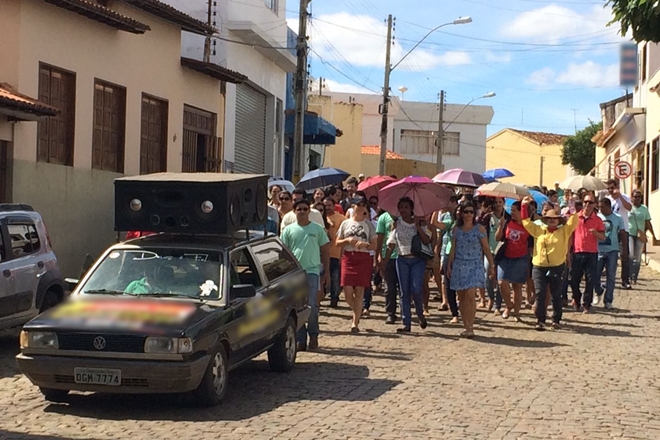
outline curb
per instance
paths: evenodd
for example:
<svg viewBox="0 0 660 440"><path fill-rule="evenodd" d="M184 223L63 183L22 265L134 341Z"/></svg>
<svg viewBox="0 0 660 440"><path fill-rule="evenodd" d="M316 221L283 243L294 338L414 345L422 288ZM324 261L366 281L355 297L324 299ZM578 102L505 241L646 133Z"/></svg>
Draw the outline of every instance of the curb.
<svg viewBox="0 0 660 440"><path fill-rule="evenodd" d="M660 261L658 261L654 259L648 259L648 267L653 270L660 273Z"/></svg>

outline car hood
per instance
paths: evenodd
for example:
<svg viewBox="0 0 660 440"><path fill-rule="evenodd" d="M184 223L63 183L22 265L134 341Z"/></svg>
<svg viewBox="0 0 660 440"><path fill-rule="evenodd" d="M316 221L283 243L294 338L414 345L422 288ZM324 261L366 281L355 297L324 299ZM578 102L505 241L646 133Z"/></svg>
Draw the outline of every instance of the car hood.
<svg viewBox="0 0 660 440"><path fill-rule="evenodd" d="M73 299L51 309L35 318L23 327L27 329L41 328L46 329L81 331L127 331L139 333L178 336L183 334L186 329L204 320L220 308L201 301L131 297L85 297L78 299Z"/></svg>

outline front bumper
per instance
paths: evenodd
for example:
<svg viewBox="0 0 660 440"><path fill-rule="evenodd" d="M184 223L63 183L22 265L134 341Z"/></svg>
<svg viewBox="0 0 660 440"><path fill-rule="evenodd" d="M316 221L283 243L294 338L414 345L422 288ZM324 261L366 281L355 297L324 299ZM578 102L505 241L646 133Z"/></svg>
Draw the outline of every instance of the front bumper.
<svg viewBox="0 0 660 440"><path fill-rule="evenodd" d="M94 392L129 394L158 393L181 393L196 389L199 385L211 358L208 355L193 361L145 361L83 358L79 357L19 354L16 358L18 366L34 385L45 388ZM115 386L110 385L78 384L74 382L74 371L75 367L90 368L115 369L121 370L121 385Z"/></svg>

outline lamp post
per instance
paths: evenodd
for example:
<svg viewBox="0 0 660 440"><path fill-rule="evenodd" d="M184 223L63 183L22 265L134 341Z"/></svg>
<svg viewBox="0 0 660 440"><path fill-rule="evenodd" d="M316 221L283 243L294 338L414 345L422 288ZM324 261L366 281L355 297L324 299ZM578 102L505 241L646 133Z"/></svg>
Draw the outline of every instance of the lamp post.
<svg viewBox="0 0 660 440"><path fill-rule="evenodd" d="M433 33L439 29L446 26L472 23L471 17L460 17L450 22L439 25L432 29L407 52L397 63L392 66L390 64L390 54L392 42L392 15L388 15L388 31L386 53L385 74L383 92L383 102L381 106L381 112L382 116L380 137L381 139L379 168L379 174L384 176L385 172L386 155L387 147L388 123L389 91L389 84L391 72L397 67L424 41Z"/></svg>
<svg viewBox="0 0 660 440"><path fill-rule="evenodd" d="M441 93L441 98L439 116L437 147L436 167L438 173L442 172L444 167L443 163L444 135L446 131L471 104L478 99L482 99L491 98L496 96L496 92L489 92L479 97L474 98L467 103L449 123L445 128L443 118L444 94L444 90Z"/></svg>

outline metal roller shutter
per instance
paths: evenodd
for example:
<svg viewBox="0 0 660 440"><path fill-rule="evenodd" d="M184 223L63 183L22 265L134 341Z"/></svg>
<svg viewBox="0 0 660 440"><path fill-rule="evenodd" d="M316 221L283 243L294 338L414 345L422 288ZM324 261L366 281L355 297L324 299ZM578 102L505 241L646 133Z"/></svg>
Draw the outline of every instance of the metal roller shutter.
<svg viewBox="0 0 660 440"><path fill-rule="evenodd" d="M235 149L234 172L239 173L265 173L266 115L267 97L255 89L245 84L238 84L237 89L236 102Z"/></svg>

